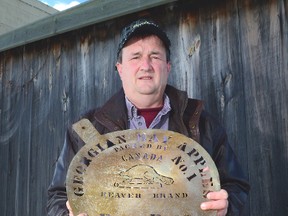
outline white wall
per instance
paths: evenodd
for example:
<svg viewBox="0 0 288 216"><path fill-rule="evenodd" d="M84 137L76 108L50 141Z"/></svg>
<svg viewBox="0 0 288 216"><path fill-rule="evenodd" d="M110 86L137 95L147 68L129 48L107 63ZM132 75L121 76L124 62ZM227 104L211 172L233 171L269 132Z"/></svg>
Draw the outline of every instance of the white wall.
<svg viewBox="0 0 288 216"><path fill-rule="evenodd" d="M44 4L37 0L0 0L0 35L2 34L23 26L45 17L57 12L59 12L57 10L49 6Z"/></svg>

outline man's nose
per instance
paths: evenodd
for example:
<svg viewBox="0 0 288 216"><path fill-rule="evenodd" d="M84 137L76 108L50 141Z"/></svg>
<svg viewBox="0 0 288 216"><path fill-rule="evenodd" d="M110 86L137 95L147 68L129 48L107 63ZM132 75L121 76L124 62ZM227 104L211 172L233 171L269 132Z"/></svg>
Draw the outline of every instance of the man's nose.
<svg viewBox="0 0 288 216"><path fill-rule="evenodd" d="M141 60L141 67L140 65L141 69L141 70L148 71L150 71L152 67L151 63L151 59L148 57L143 57Z"/></svg>

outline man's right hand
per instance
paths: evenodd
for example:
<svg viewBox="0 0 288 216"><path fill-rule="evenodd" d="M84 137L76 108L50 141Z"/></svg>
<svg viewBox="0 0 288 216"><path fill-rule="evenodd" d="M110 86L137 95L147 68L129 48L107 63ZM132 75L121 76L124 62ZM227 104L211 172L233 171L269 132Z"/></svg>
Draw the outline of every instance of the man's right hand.
<svg viewBox="0 0 288 216"><path fill-rule="evenodd" d="M69 201L67 201L66 204L66 206L69 211L69 216L74 216L73 212L72 211L71 207L69 203ZM77 216L89 216L85 213L82 213Z"/></svg>

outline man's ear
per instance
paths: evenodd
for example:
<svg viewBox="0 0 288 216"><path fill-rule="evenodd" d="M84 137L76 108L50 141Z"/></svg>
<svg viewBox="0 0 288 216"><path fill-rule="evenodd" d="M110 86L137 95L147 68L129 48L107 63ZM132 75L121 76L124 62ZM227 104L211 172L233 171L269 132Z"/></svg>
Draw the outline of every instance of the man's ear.
<svg viewBox="0 0 288 216"><path fill-rule="evenodd" d="M167 68L168 74L170 74L171 68L172 66L170 60L167 64Z"/></svg>
<svg viewBox="0 0 288 216"><path fill-rule="evenodd" d="M122 79L122 64L118 62L117 62L115 66L119 75L120 79Z"/></svg>
<svg viewBox="0 0 288 216"><path fill-rule="evenodd" d="M122 72L122 64L118 62L117 62L115 66L120 76L121 76Z"/></svg>

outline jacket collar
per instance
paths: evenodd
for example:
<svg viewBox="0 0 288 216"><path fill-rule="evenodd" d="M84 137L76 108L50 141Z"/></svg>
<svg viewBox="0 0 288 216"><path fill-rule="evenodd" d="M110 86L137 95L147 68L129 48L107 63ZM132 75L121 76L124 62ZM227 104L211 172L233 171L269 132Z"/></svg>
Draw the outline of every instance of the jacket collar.
<svg viewBox="0 0 288 216"><path fill-rule="evenodd" d="M121 88L118 92L111 97L102 107L102 108L94 113L94 118L101 124L108 128L108 130L112 132L112 131L123 130L127 129L128 125L128 118L125 100L125 96L123 88Z"/></svg>
<svg viewBox="0 0 288 216"><path fill-rule="evenodd" d="M167 85L166 91L165 91L168 96L170 100L172 109L169 118L169 130L177 132L189 137L193 138L194 140L198 142L200 141L199 122L200 116L202 112L203 108L203 101L194 99L189 99L187 94L188 93L177 89L171 86Z"/></svg>
<svg viewBox="0 0 288 216"><path fill-rule="evenodd" d="M188 136L188 132L183 121L183 117L188 101L188 97L186 92L179 90L169 85L168 84L165 91L168 96L170 100L171 110L169 117L169 130L170 130L181 133L187 136Z"/></svg>

